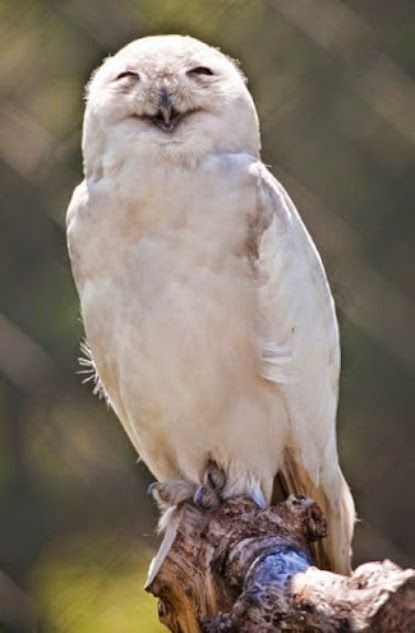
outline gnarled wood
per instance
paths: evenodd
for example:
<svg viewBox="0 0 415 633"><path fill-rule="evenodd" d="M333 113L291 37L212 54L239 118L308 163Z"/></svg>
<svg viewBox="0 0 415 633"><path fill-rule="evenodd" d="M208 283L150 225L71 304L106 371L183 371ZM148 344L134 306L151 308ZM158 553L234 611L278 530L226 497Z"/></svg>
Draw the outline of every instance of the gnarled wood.
<svg viewBox="0 0 415 633"><path fill-rule="evenodd" d="M389 561L364 564L348 578L312 567L312 543L326 535L325 519L317 505L304 497L291 496L287 501L266 510L260 509L249 499L242 497L231 499L215 510L203 511L188 502L176 510L166 534L162 555L155 559L146 589L159 598L159 618L173 633L254 633L286 631L332 632L337 631L349 632L360 631L412 633L415 629L415 570L403 570Z"/></svg>

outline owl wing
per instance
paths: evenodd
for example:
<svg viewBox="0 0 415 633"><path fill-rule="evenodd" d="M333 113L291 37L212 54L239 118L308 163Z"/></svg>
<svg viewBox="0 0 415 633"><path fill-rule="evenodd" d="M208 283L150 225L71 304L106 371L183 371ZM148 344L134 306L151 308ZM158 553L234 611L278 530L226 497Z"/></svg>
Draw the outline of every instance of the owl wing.
<svg viewBox="0 0 415 633"><path fill-rule="evenodd" d="M316 563L344 573L349 572L350 546L354 521L354 510L352 498L339 468L336 443L336 417L340 363L339 336L334 304L324 268L316 248L287 192L261 163L255 166L258 185L257 205L250 223L251 254L257 282L257 296L259 308L257 332L262 353L261 374L267 380L278 385L285 401L289 422L288 436L283 466L278 476L285 492L307 495L319 503L328 521L328 537L316 553Z"/></svg>

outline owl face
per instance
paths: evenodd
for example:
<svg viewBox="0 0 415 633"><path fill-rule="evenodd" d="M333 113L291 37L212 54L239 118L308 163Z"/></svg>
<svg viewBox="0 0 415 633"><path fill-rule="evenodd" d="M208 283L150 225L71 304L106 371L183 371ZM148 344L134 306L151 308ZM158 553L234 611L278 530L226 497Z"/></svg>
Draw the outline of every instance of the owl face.
<svg viewBox="0 0 415 633"><path fill-rule="evenodd" d="M137 150L148 151L153 147L182 146L183 152L194 151L199 142L201 149L209 138L211 148L224 149L226 145L230 151L245 149L255 153L258 149L258 131L256 112L252 99L246 87L244 77L233 60L203 43L190 37L172 35L149 37L134 41L118 52L114 57L108 58L94 74L87 90L86 127L92 123L108 140L129 142Z"/></svg>

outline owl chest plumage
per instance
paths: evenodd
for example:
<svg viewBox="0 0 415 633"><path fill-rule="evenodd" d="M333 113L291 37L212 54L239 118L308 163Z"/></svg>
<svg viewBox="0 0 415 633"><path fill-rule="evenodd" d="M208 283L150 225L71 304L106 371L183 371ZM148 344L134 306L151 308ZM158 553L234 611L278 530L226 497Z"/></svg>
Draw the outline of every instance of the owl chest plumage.
<svg viewBox="0 0 415 633"><path fill-rule="evenodd" d="M99 375L110 401L137 450L158 478L182 477L197 481L209 457L215 457L228 469L237 468L234 478L242 491L247 485L240 472L241 462L245 462L246 476L258 480L254 469L265 468L270 485L278 456L277 441L269 436L282 432L283 416L281 412L281 428L275 425L275 395L260 377L260 354L256 331L258 315L254 274L247 249L247 229L255 198L255 185L237 165L215 158L196 173L173 173L137 185L118 201L97 190L91 192L87 212L76 220L84 226L78 232L84 242L79 250L78 279L86 334ZM262 426L270 431L260 432L262 456L259 464L252 447Z"/></svg>

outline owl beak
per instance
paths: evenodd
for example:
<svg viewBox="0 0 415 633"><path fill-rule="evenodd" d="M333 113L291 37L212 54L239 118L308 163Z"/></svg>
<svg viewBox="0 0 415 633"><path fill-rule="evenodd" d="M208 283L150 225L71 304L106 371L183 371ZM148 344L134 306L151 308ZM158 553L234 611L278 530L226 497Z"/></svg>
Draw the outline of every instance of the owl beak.
<svg viewBox="0 0 415 633"><path fill-rule="evenodd" d="M160 108L160 112L166 124L171 121L173 108L171 103L170 96L167 90L163 88L160 94L160 102L159 106Z"/></svg>
<svg viewBox="0 0 415 633"><path fill-rule="evenodd" d="M171 132L175 128L181 117L181 115L173 106L170 95L167 89L163 87L160 92L159 111L152 119L155 124L165 132Z"/></svg>

